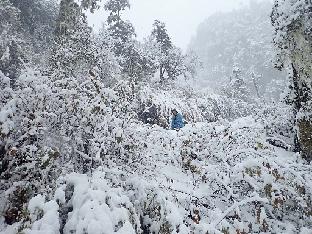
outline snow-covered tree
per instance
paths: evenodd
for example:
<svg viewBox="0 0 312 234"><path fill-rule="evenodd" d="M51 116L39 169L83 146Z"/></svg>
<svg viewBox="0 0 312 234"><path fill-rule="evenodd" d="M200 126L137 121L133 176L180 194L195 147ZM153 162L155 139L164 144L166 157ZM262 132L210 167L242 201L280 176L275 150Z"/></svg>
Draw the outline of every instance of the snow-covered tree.
<svg viewBox="0 0 312 234"><path fill-rule="evenodd" d="M92 56L91 62L92 71L96 73L94 74L101 79L105 86L110 87L117 83L120 77L121 69L120 64L119 66L119 61L114 52L114 40L106 29L102 27L99 32L99 33L91 37L91 44L89 50Z"/></svg>
<svg viewBox="0 0 312 234"><path fill-rule="evenodd" d="M134 40L130 43L129 43L125 51L126 52L126 56L122 58L121 62L122 70L123 72L129 76L136 82L146 80L154 74L156 69L156 65L155 62L154 57L151 53L151 51L148 51L146 46L143 44Z"/></svg>
<svg viewBox="0 0 312 234"><path fill-rule="evenodd" d="M242 72L238 65L234 65L232 74L228 83L224 85L223 90L224 94L230 98L239 100L247 102L250 98L250 96L246 83L242 74Z"/></svg>
<svg viewBox="0 0 312 234"><path fill-rule="evenodd" d="M164 54L168 53L168 52L172 47L173 46L169 35L167 31L165 23L162 22L156 19L153 25L152 36L160 46L161 50L162 53Z"/></svg>
<svg viewBox="0 0 312 234"><path fill-rule="evenodd" d="M192 52L186 53L184 54L182 50L181 49L177 47L173 47L168 51L168 55L164 58L164 62L166 70L169 80L174 80L178 77L182 75L187 79L190 78L194 78L195 75L197 71L200 67L200 61L196 54Z"/></svg>
<svg viewBox="0 0 312 234"><path fill-rule="evenodd" d="M173 45L164 23L156 20L153 25L153 29L150 37L149 37L151 49L153 51L156 61L156 65L158 69L160 82L162 85L174 80L181 75L184 75L184 77L189 78L194 75L196 70L199 66L199 60L195 54L190 52L184 55L181 49Z"/></svg>
<svg viewBox="0 0 312 234"><path fill-rule="evenodd" d="M5 0L0 2L0 19L1 23L0 30L0 71L10 78L13 85L16 79L19 75L23 65L23 61L25 54L20 45L24 45L24 50L26 50L26 42L22 36L22 24L19 16L20 12L9 0Z"/></svg>
<svg viewBox="0 0 312 234"><path fill-rule="evenodd" d="M84 9L89 9L91 13L94 13L95 10L99 8L98 2L102 0L80 0L81 4L81 7Z"/></svg>
<svg viewBox="0 0 312 234"><path fill-rule="evenodd" d="M57 7L57 3L51 0L46 1L40 0L31 1L25 0L26 1L7 0L5 1L1 1L1 20L2 24L1 33L0 57L4 59L0 66L2 70L7 75L9 71L12 82L20 75L19 70L27 63L38 64L47 60L48 49L49 49L52 42L55 26Z"/></svg>
<svg viewBox="0 0 312 234"><path fill-rule="evenodd" d="M123 11L130 7L130 4L128 0L110 0L104 4L104 9L110 13L107 19L108 26L107 30L114 40L114 45L113 50L118 58L122 73L129 77L136 82L141 80L153 74L154 66L151 57L148 52L142 44L135 40L135 31L133 25L128 21L123 20L121 16Z"/></svg>
<svg viewBox="0 0 312 234"><path fill-rule="evenodd" d="M126 54L127 46L132 40L135 36L135 33L134 28L131 23L122 19L121 16L122 12L126 9L131 7L128 0L110 0L104 4L106 5L104 6L105 10L109 12L109 15L107 19L108 27L109 32L116 41L114 46L116 55L120 56L124 55L125 56Z"/></svg>
<svg viewBox="0 0 312 234"><path fill-rule="evenodd" d="M42 53L45 53L48 49L53 39L54 32L55 28L55 22L57 17L58 5L55 0L26 0L22 1L16 0L10 0L14 7L16 7L19 11L19 17L23 31L23 35L25 39L29 41L29 42L32 47L33 52L36 56L35 55L36 62L43 58Z"/></svg>
<svg viewBox="0 0 312 234"><path fill-rule="evenodd" d="M155 40L157 44L155 45L160 47L160 51L159 56L160 56L159 61L159 65L158 63L159 68L160 82L164 82L164 77L166 70L165 60L168 59L169 50L173 47L171 40L167 32L167 31L166 27L164 23L157 20L156 20L153 25L153 31L152 29L151 39Z"/></svg>
<svg viewBox="0 0 312 234"><path fill-rule="evenodd" d="M288 96L288 100L293 106L296 119L296 125L298 129L298 138L297 147L302 153L303 157L310 161L312 160L312 117L311 113L312 109L312 59L312 34L311 36L312 28L312 17L311 13L312 5L311 1L307 0L292 0L288 1L284 0L276 0L271 17L273 26L275 27L274 42L278 49L278 53L276 66L280 69L284 67L289 70L290 86L290 92Z"/></svg>
<svg viewBox="0 0 312 234"><path fill-rule="evenodd" d="M259 92L263 94L272 79L281 80L285 80L285 74L275 69L272 61L275 55L274 46L272 42L272 35L274 30L271 24L269 15L272 10L272 5L271 1L248 1L247 5L233 11L213 14L200 24L197 30L197 33L190 43L190 48L194 50L199 57L203 64L203 68L198 75L198 80L203 86L207 86L217 90L226 82L228 82L228 78L232 73L233 64L239 63L244 77L248 77L247 84L253 86L250 80L250 67L256 73L262 76L260 81Z"/></svg>
<svg viewBox="0 0 312 234"><path fill-rule="evenodd" d="M90 51L91 43L91 28L88 26L86 16L82 11L79 5L73 0L63 0L60 4L59 15L57 20L57 24L55 34L54 44L52 48L50 60L50 66L52 70L58 73L62 73L68 76L72 75L76 75L82 71L85 73L91 68L90 62L93 57L93 51Z"/></svg>

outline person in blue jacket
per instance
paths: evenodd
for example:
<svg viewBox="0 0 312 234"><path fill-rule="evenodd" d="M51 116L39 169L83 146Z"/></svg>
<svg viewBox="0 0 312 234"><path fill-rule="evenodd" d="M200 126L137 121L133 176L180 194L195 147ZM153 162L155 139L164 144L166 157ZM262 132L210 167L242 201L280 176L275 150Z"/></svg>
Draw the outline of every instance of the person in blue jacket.
<svg viewBox="0 0 312 234"><path fill-rule="evenodd" d="M172 130L176 129L180 129L184 127L183 116L179 113L178 112L176 109L174 109L171 111L172 115L171 124L171 128Z"/></svg>

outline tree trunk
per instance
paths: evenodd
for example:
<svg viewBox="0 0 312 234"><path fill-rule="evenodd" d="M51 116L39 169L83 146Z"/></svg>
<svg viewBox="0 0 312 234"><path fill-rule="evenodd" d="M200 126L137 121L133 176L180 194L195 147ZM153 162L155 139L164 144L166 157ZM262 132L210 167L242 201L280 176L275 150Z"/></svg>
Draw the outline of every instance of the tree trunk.
<svg viewBox="0 0 312 234"><path fill-rule="evenodd" d="M301 149L301 153L303 158L310 162L312 161L312 126L311 121L303 119L298 121L298 129L299 133L298 134L300 147Z"/></svg>
<svg viewBox="0 0 312 234"><path fill-rule="evenodd" d="M311 116L307 116L301 117L300 115L296 122L297 128L297 135L295 141L295 149L301 153L302 157L308 161L312 161L312 127ZM311 94L311 90L305 83L305 82L300 79L300 75L297 70L294 64L292 64L293 76L293 85L295 97L294 98L294 111L295 115L302 114L309 113L310 98Z"/></svg>
<svg viewBox="0 0 312 234"><path fill-rule="evenodd" d="M252 79L255 90L258 98L260 99L261 98L258 86L258 83L256 82L256 78L255 74L252 74Z"/></svg>
<svg viewBox="0 0 312 234"><path fill-rule="evenodd" d="M165 70L161 64L160 69L160 83L162 84L166 83L164 81L164 74Z"/></svg>

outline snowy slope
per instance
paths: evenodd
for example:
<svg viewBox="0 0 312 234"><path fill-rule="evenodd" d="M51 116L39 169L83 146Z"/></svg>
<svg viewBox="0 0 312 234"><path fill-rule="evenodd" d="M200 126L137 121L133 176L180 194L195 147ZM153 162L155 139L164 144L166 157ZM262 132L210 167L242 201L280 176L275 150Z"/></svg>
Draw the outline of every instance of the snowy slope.
<svg viewBox="0 0 312 234"><path fill-rule="evenodd" d="M112 233L257 233L312 233L311 207L312 181L311 167L306 165L296 154L268 145L266 131L261 122L250 117L245 117L232 122L200 123L189 125L179 132L165 130L161 128L138 125L129 126L122 134L132 131L132 142L126 142L132 145L133 157L110 161L107 165L103 165L88 175L72 174L61 177L58 181L59 187L55 193L54 200L45 202L40 195L32 199L28 208L32 218L26 225L25 233L59 233L58 224L62 227L63 233L91 234ZM9 233L10 227L6 227L0 234ZM59 221L55 220L58 212L60 217ZM41 215L34 215L40 211ZM55 228L49 228L51 224Z"/></svg>

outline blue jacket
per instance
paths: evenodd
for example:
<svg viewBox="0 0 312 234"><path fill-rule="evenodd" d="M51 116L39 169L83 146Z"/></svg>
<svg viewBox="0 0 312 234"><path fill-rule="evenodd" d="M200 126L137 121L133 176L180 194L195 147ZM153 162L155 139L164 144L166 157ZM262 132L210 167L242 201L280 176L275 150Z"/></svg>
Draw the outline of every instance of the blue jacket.
<svg viewBox="0 0 312 234"><path fill-rule="evenodd" d="M171 122L171 129L179 129L184 127L183 117L179 112L177 115L172 117Z"/></svg>

